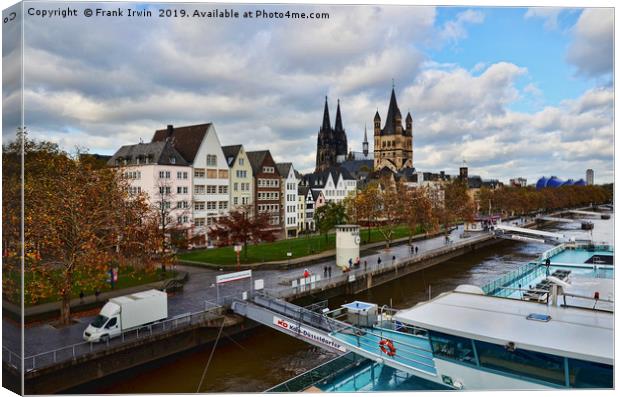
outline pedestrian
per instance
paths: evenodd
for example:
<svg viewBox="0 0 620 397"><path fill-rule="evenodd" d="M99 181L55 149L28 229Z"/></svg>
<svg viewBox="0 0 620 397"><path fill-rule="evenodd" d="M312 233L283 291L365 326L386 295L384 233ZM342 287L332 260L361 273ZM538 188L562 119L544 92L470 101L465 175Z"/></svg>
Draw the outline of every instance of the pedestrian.
<svg viewBox="0 0 620 397"><path fill-rule="evenodd" d="M358 257L356 257L355 266L357 268L359 268L360 264L360 258Z"/></svg>
<svg viewBox="0 0 620 397"><path fill-rule="evenodd" d="M414 252L414 250L413 245L410 245L410 253L413 254Z"/></svg>
<svg viewBox="0 0 620 397"><path fill-rule="evenodd" d="M324 277L327 277L328 269L328 267L326 266L324 266Z"/></svg>
<svg viewBox="0 0 620 397"><path fill-rule="evenodd" d="M308 278L310 275L310 273L307 268L304 271L303 276L304 278Z"/></svg>
<svg viewBox="0 0 620 397"><path fill-rule="evenodd" d="M365 259L364 264L364 271L368 270L367 269L367 262Z"/></svg>
<svg viewBox="0 0 620 397"><path fill-rule="evenodd" d="M84 296L84 292L82 291L80 291L79 296L81 305L83 302Z"/></svg>
<svg viewBox="0 0 620 397"><path fill-rule="evenodd" d="M332 272L332 266L329 266L328 269L328 277L331 278Z"/></svg>
<svg viewBox="0 0 620 397"><path fill-rule="evenodd" d="M353 264L353 262L352 258L349 258L348 265L349 263L349 268L351 268Z"/></svg>
<svg viewBox="0 0 620 397"><path fill-rule="evenodd" d="M377 261L378 265L381 265L381 259L379 256Z"/></svg>
<svg viewBox="0 0 620 397"><path fill-rule="evenodd" d="M415 246L415 253L417 256L418 250L418 246Z"/></svg>
<svg viewBox="0 0 620 397"><path fill-rule="evenodd" d="M395 255L393 255L392 259L393 263L393 265L396 259Z"/></svg>

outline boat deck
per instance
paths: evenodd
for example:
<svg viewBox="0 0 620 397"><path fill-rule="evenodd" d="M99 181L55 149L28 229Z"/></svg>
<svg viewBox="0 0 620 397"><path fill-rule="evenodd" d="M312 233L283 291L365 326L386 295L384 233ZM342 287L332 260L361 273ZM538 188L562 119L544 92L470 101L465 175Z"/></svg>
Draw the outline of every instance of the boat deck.
<svg viewBox="0 0 620 397"><path fill-rule="evenodd" d="M338 340L345 345L348 350L379 362L384 362L389 365L392 363L396 363L407 368L430 375L436 375L436 371L429 339L426 337L377 327L369 328L358 328L353 327L333 332L329 335ZM390 356L381 350L380 342L385 339L392 341L395 351L395 356Z"/></svg>

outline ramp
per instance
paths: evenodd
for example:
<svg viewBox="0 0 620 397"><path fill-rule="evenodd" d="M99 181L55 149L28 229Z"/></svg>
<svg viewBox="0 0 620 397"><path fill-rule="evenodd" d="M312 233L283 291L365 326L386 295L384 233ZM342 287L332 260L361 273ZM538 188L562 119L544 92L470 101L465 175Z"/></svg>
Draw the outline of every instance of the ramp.
<svg viewBox="0 0 620 397"><path fill-rule="evenodd" d="M602 214L597 212L584 211L580 210L570 210L566 212L575 214L582 215L597 217L601 217Z"/></svg>
<svg viewBox="0 0 620 397"><path fill-rule="evenodd" d="M338 354L344 354L347 350L344 345L330 336L329 332L347 327L348 324L332 319L299 306L281 300L259 295L254 297L252 301L236 300L232 302L231 308L235 313L313 345Z"/></svg>
<svg viewBox="0 0 620 397"><path fill-rule="evenodd" d="M579 222L579 220L570 219L554 217L546 216L542 216L542 217L535 218L538 219L546 221L555 222L568 223L572 223Z"/></svg>

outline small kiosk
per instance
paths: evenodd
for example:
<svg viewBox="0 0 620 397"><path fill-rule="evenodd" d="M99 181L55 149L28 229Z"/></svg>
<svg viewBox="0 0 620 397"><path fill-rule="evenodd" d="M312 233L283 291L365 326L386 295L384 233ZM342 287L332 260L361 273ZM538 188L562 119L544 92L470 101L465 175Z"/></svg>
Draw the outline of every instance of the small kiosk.
<svg viewBox="0 0 620 397"><path fill-rule="evenodd" d="M336 264L345 271L357 263L359 266L360 258L360 229L359 225L338 225L336 228Z"/></svg>

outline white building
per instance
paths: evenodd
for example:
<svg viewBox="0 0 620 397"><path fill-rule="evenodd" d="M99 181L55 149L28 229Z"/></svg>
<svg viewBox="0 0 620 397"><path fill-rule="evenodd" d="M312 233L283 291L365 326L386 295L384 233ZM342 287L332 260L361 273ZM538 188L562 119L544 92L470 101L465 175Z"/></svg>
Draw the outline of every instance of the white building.
<svg viewBox="0 0 620 397"><path fill-rule="evenodd" d="M230 171L230 183L229 187L230 199L230 209L252 206L254 202L253 193L254 193L252 167L244 149L242 145L222 146Z"/></svg>
<svg viewBox="0 0 620 397"><path fill-rule="evenodd" d="M193 168L193 182L191 192L193 204L193 216L195 234L204 235L205 239L202 243L209 244L208 228L216 223L217 218L228 213L230 199L229 194L229 168L215 129L212 123L180 127L168 125L167 129L156 131L152 142L164 141L169 140L174 147Z"/></svg>
<svg viewBox="0 0 620 397"><path fill-rule="evenodd" d="M329 202L341 203L347 197L351 195L355 196L357 189L357 180L351 175L347 169L340 167L332 167L324 171L305 175L301 182L302 186L307 186L313 189L317 189L321 191L326 201Z"/></svg>
<svg viewBox="0 0 620 397"><path fill-rule="evenodd" d="M586 184L589 185L593 185L594 183L594 173L593 169L587 169L586 172Z"/></svg>
<svg viewBox="0 0 620 397"><path fill-rule="evenodd" d="M298 215L298 179L292 163L277 163L276 166L281 177L282 197L282 201L284 221L284 237L287 238L297 237Z"/></svg>
<svg viewBox="0 0 620 397"><path fill-rule="evenodd" d="M178 151L174 149L168 141L164 141L122 146L109 160L107 164L114 167L120 167L124 178L129 182L129 194L145 194L150 205L161 214L166 217L165 222L166 227L179 227L188 228L192 226L192 198L191 194L192 178L192 169Z"/></svg>

